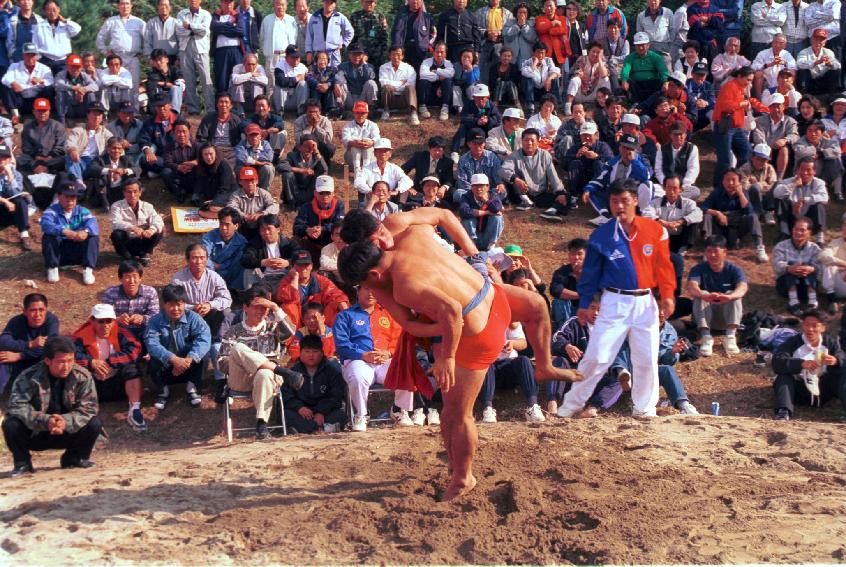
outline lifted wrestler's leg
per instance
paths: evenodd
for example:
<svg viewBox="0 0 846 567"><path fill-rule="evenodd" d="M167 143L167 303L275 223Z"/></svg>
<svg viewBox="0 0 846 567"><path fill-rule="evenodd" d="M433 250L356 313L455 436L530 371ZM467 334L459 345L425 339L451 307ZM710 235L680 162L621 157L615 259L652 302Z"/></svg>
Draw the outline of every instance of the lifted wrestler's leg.
<svg viewBox="0 0 846 567"><path fill-rule="evenodd" d="M537 381L561 380L572 382L580 381L583 377L578 371L559 368L552 366L551 343L551 322L545 301L539 294L511 285L503 285L511 310L512 322L520 322L524 329L527 340L532 347L535 357L536 366L535 377Z"/></svg>
<svg viewBox="0 0 846 567"><path fill-rule="evenodd" d="M467 493L476 485L476 480L472 473L472 462L478 440L478 435L472 411L486 374L486 370L472 370L456 367L456 384L447 392L443 393L443 409L441 425L442 434L447 451L451 473L451 478L441 500L448 501Z"/></svg>

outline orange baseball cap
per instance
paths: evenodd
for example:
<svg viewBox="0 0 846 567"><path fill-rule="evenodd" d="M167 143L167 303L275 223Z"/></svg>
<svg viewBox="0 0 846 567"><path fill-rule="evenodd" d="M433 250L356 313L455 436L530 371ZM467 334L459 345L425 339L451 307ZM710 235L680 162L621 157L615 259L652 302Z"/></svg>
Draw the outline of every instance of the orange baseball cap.
<svg viewBox="0 0 846 567"><path fill-rule="evenodd" d="M80 67L83 65L81 56L76 54L72 54L67 57L67 66L73 66Z"/></svg>
<svg viewBox="0 0 846 567"><path fill-rule="evenodd" d="M51 109L51 105L49 99L43 98L39 98L34 101L33 106L33 110L44 111L48 111Z"/></svg>
<svg viewBox="0 0 846 567"><path fill-rule="evenodd" d="M369 108L367 102L363 101L357 101L353 106L352 112L356 113L360 112L369 113Z"/></svg>
<svg viewBox="0 0 846 567"><path fill-rule="evenodd" d="M239 179L242 180L258 180L258 173L255 168L250 166L246 166L240 170Z"/></svg>

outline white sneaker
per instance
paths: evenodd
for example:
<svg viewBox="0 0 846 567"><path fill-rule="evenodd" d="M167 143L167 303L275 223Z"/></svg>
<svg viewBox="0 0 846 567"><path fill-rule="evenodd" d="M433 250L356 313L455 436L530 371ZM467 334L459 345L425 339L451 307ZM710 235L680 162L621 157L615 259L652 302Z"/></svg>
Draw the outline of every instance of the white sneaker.
<svg viewBox="0 0 846 567"><path fill-rule="evenodd" d="M690 415L699 415L699 413L695 407L689 401L685 400L680 403L678 408L679 414Z"/></svg>
<svg viewBox="0 0 846 567"><path fill-rule="evenodd" d="M570 418L574 416L579 411L568 410L562 405L556 411L555 415L560 418Z"/></svg>
<svg viewBox="0 0 846 567"><path fill-rule="evenodd" d="M401 410L396 413L391 412L391 416L397 426L404 427L410 427L414 425L414 423L409 416L407 410Z"/></svg>
<svg viewBox="0 0 846 567"><path fill-rule="evenodd" d="M533 208L534 204L532 200L527 195L523 194L524 195L520 195L520 203L516 205L515 209L523 211Z"/></svg>
<svg viewBox="0 0 846 567"><path fill-rule="evenodd" d="M431 117L431 115L428 109L425 105L420 105L418 109L418 113L420 117L420 118L427 119Z"/></svg>
<svg viewBox="0 0 846 567"><path fill-rule="evenodd" d="M736 355L740 353L740 350L737 343L736 335L726 335L723 340L723 344L725 351L728 356Z"/></svg>
<svg viewBox="0 0 846 567"><path fill-rule="evenodd" d="M459 153L457 152L452 152L450 156L450 157L455 164L458 164L460 157Z"/></svg>
<svg viewBox="0 0 846 567"><path fill-rule="evenodd" d="M445 121L449 120L449 107L446 105L442 105L439 116L440 121Z"/></svg>
<svg viewBox="0 0 846 567"><path fill-rule="evenodd" d="M765 222L766 225L771 226L775 226L776 222L775 216L773 211L766 211L764 216Z"/></svg>
<svg viewBox="0 0 846 567"><path fill-rule="evenodd" d="M565 219L560 215L555 207L550 207L542 213L540 215L541 218L548 220L560 222Z"/></svg>
<svg viewBox="0 0 846 567"><path fill-rule="evenodd" d="M482 416L482 423L496 423L497 421L496 411L493 407L489 406L484 408Z"/></svg>
<svg viewBox="0 0 846 567"><path fill-rule="evenodd" d="M83 278L83 283L86 285L93 285L95 282L95 277L93 271L93 269L89 267L85 267L82 272Z"/></svg>
<svg viewBox="0 0 846 567"><path fill-rule="evenodd" d="M756 249L756 261L760 263L765 263L769 261L769 257L767 253L764 245L759 245Z"/></svg>
<svg viewBox="0 0 846 567"><path fill-rule="evenodd" d="M381 119L382 121L386 121L390 119L390 112L387 110L383 110L381 114Z"/></svg>
<svg viewBox="0 0 846 567"><path fill-rule="evenodd" d="M420 122L417 111L413 111L410 115L409 120L410 125L415 126L420 126Z"/></svg>
<svg viewBox="0 0 846 567"><path fill-rule="evenodd" d="M421 426L425 425L426 420L426 416L423 411L423 408L418 408L413 411L411 418L412 423L417 426Z"/></svg>
<svg viewBox="0 0 846 567"><path fill-rule="evenodd" d="M441 421L440 420L439 412L434 408L430 408L428 412L427 421L429 425L440 425Z"/></svg>
<svg viewBox="0 0 846 567"><path fill-rule="evenodd" d="M525 409L525 418L527 422L545 422L546 420L540 407L537 403Z"/></svg>
<svg viewBox="0 0 846 567"><path fill-rule="evenodd" d="M353 432L365 432L367 429L367 417L363 415L356 415L353 420L351 428Z"/></svg>
<svg viewBox="0 0 846 567"><path fill-rule="evenodd" d="M592 224L595 226L601 226L608 222L611 218L601 215L589 220L590 224Z"/></svg>
<svg viewBox="0 0 846 567"><path fill-rule="evenodd" d="M699 351L700 356L706 357L710 357L713 353L713 349L714 341L713 336L709 335L701 339Z"/></svg>
<svg viewBox="0 0 846 567"><path fill-rule="evenodd" d="M47 279L48 283L56 283L60 280L59 269L56 267L52 268L47 268Z"/></svg>

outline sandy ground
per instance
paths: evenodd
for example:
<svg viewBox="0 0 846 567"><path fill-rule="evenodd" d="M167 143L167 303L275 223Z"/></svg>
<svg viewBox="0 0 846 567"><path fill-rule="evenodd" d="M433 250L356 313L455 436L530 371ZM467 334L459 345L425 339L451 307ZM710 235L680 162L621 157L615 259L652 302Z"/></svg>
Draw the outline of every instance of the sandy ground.
<svg viewBox="0 0 846 567"><path fill-rule="evenodd" d="M436 428L292 438L266 442L206 443L191 451L171 450L140 454L117 451L98 454L98 467L68 475L57 469L57 455L36 457L37 476L2 481L0 562L11 564L146 562L226 564L247 563L656 563L837 562L846 558L846 443L830 425L796 422L773 428L771 420L672 416L642 422L625 417L535 425L504 423L482 427L475 491L454 504L437 502L446 474Z"/></svg>

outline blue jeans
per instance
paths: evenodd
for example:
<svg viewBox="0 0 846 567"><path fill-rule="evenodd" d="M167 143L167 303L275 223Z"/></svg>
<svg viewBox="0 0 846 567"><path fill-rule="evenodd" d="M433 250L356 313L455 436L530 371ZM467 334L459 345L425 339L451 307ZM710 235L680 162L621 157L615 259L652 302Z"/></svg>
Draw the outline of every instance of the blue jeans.
<svg viewBox="0 0 846 567"><path fill-rule="evenodd" d="M674 407L682 401L688 401L688 397L679 377L673 366L665 365L659 365L658 370L659 382L659 386L663 388Z"/></svg>
<svg viewBox="0 0 846 567"><path fill-rule="evenodd" d="M479 218L467 219L462 219L461 223L480 251L486 251L496 244L500 237L504 229L504 216L490 216L484 218L484 227L480 233L477 229L479 222Z"/></svg>
<svg viewBox="0 0 846 567"><path fill-rule="evenodd" d="M70 157L66 154L65 161L65 167L67 172L74 175L75 179L81 181L84 179L90 165L96 156L80 156L80 160L76 162L72 161Z"/></svg>
<svg viewBox="0 0 846 567"><path fill-rule="evenodd" d="M527 405L531 406L537 403L539 387L534 377L534 372L531 361L528 357L520 355L512 359L497 360L489 367L482 390L483 400L486 406L492 406L495 390L498 382L501 387L511 387L518 385L526 400Z"/></svg>
<svg viewBox="0 0 846 567"><path fill-rule="evenodd" d="M432 82L425 80L418 80L416 84L418 105L442 105L451 106L453 91L453 79L444 79L436 82ZM437 95L437 90L440 86L441 92L440 96Z"/></svg>
<svg viewBox="0 0 846 567"><path fill-rule="evenodd" d="M737 167L740 167L748 161L751 153L751 147L749 141L749 133L741 128L732 128L725 134L720 134L715 130L713 134L713 142L717 158L714 171L714 185L721 183L723 174L730 168L732 151L736 155L737 161Z"/></svg>

